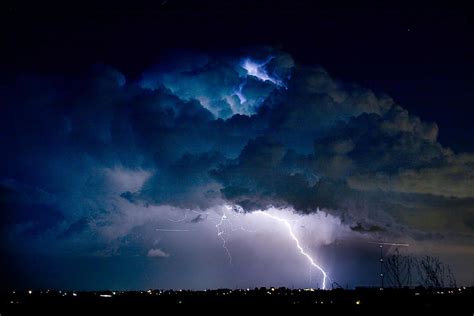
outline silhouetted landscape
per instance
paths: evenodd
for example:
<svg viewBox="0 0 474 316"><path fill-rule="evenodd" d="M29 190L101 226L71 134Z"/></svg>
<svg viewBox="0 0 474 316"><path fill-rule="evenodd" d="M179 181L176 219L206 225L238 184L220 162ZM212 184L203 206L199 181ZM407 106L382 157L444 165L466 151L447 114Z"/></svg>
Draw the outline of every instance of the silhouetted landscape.
<svg viewBox="0 0 474 316"><path fill-rule="evenodd" d="M162 306L172 306L188 308L209 308L213 306L223 306L234 309L247 308L253 306L266 307L302 306L310 308L314 311L329 311L333 312L346 311L354 313L376 312L380 310L394 312L421 312L427 315L434 314L454 308L456 315L471 315L474 310L474 287L469 287L437 289L426 289L421 287L412 289L401 289L357 288L353 290L337 289L330 290L273 288L262 287L253 289L222 289L198 291L184 290L111 291L81 292L48 290L38 291L14 291L3 293L0 313L3 315L22 314L26 311L32 310L42 314L59 314L79 312L88 314L100 310L105 310L109 312L133 310L133 314L143 314L161 310Z"/></svg>

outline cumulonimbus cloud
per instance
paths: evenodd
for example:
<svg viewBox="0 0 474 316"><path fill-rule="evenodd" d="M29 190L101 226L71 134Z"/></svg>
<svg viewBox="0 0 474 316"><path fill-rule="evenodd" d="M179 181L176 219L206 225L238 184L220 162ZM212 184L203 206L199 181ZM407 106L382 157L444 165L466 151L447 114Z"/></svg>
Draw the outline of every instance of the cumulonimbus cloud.
<svg viewBox="0 0 474 316"><path fill-rule="evenodd" d="M296 64L288 53L270 49L265 49L238 56L193 56L174 60L145 72L141 82L129 82L116 70L106 67L95 68L87 77L59 79L20 75L14 84L6 87L0 98L4 108L0 129L5 150L1 158L2 231L14 230L25 238L30 234L56 235L60 241L77 238L85 230L97 230L96 236L122 236L128 232L108 229L133 210L165 205L193 209L204 209L225 203L235 203L249 211L273 205L291 206L299 213L312 213L321 207L364 233L377 226L377 232L396 233L400 229L429 235L434 232L448 236L457 235L473 239L474 225L472 177L474 170L472 155L455 153L438 142L438 126L410 114L387 95L334 79L323 68ZM264 80L242 67L242 60L267 61L260 70L275 80ZM444 220L426 224L433 215ZM126 229L134 229L130 222Z"/></svg>

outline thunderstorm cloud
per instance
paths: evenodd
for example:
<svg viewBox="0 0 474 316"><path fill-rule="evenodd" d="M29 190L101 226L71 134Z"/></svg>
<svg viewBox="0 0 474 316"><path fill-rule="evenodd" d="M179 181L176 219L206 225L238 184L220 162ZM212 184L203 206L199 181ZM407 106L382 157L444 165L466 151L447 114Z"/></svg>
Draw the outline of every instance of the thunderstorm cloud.
<svg viewBox="0 0 474 316"><path fill-rule="evenodd" d="M155 224L166 218L171 225L181 222L198 226L210 220L207 211L226 205L238 205L241 210L250 213L272 207L291 208L300 215L324 213L339 224L351 227L354 234L381 234L391 238L406 236L415 240L455 240L467 244L474 242L474 154L458 153L438 142L438 126L413 115L388 96L333 78L321 67L297 64L287 53L271 49L260 49L235 56L177 54L144 72L140 80L130 82L118 70L99 65L84 75L73 77L45 77L37 75L18 75L13 82L2 84L0 99L2 110L0 129L2 149L0 172L1 233L5 248L12 252L31 251L47 254L87 254L101 257L138 255L173 259L176 253L160 250L153 235ZM177 233L178 238L187 238L187 232Z"/></svg>

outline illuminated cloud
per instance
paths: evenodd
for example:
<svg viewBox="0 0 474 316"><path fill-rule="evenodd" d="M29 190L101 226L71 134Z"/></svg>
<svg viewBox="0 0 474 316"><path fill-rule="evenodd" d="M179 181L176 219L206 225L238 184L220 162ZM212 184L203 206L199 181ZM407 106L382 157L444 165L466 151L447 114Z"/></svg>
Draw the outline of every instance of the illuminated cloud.
<svg viewBox="0 0 474 316"><path fill-rule="evenodd" d="M272 57L271 57L266 60L262 62L255 61L250 58L246 58L242 61L241 66L247 71L247 75L255 77L262 81L268 81L278 86L284 86L282 81L269 75L264 67L271 61Z"/></svg>
<svg viewBox="0 0 474 316"><path fill-rule="evenodd" d="M163 283L175 287L188 280L197 287L205 277L193 276L196 271L206 274L215 256L223 266L229 263L216 230L225 205L239 205L244 212L225 211L238 225L225 221L227 246L234 254L232 263L241 268L236 275L251 275L241 283L249 286L265 269L250 261L258 254L269 267L274 260L285 261L285 282L293 278L306 285L301 273L308 261L301 260L283 228L272 239L263 233L279 229L261 222L255 211L276 208L287 211L284 216L301 224L292 227L313 254L324 253L319 257L331 271L330 256L339 238L407 238L421 242L470 243L474 237L472 176L474 171L473 154L453 152L438 141L438 126L411 114L386 95L334 79L322 68L295 64L287 53L269 49L235 56L193 56L166 61L145 73L139 82L131 82L114 69L99 66L82 78L18 77L15 85L2 90L0 101L5 107L0 126L5 153L0 157L1 231L7 250L37 251L51 255L99 256L103 258L129 258L160 253L161 247L173 255L162 261L185 262L192 257L194 266L189 274ZM234 286L231 268L226 268L228 274L210 277L212 286ZM274 279L262 277L258 281L269 285ZM303 227L314 227L309 234ZM158 232L159 226L170 230ZM300 270L292 271L292 263Z"/></svg>
<svg viewBox="0 0 474 316"><path fill-rule="evenodd" d="M372 174L360 174L349 177L348 182L351 187L361 190L377 190L410 193L429 194L446 197L463 198L474 198L474 188L471 184L473 179L474 174L470 166L474 160L472 155L457 155L452 157L448 157L444 163L438 166L425 168L401 170L393 174L380 173Z"/></svg>
<svg viewBox="0 0 474 316"><path fill-rule="evenodd" d="M208 110L217 118L227 119L236 114L250 115L256 114L266 98L270 96L275 89L285 86L284 82L290 74L294 64L290 56L282 52L271 50L267 52L258 52L265 55L266 60L262 63L248 57L240 61L241 57L234 57L214 58L204 55L189 56L189 54L178 54L178 58L164 61L156 66L155 69L145 72L140 83L141 88L153 90L163 86L181 99L186 101L195 100ZM267 67L272 67L272 76L267 71ZM284 81L278 77L283 76Z"/></svg>

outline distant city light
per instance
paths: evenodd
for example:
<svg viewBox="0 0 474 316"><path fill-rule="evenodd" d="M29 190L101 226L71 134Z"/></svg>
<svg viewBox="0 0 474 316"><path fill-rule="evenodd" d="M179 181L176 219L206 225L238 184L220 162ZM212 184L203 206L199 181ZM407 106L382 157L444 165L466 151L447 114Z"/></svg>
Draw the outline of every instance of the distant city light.
<svg viewBox="0 0 474 316"><path fill-rule="evenodd" d="M113 296L109 294L101 294L100 297L106 298L110 298Z"/></svg>

